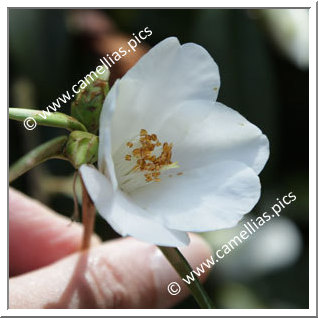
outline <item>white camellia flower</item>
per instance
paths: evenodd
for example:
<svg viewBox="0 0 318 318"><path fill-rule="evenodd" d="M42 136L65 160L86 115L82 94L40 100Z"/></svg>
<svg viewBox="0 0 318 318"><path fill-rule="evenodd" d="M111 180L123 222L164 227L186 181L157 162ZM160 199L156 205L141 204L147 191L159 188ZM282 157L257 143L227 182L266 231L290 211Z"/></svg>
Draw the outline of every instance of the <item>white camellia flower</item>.
<svg viewBox="0 0 318 318"><path fill-rule="evenodd" d="M119 234L125 236L129 235L148 242L164 246L180 246L189 244L188 232L201 232L227 228L235 226L241 218L255 206L260 196L260 183L258 175L263 168L269 156L269 145L268 140L257 127L249 122L237 112L215 101L221 84L217 65L207 51L200 46L192 43L181 45L176 37L171 37L162 41L141 58L135 66L113 85L104 103L100 119L100 136L98 164L99 170L86 165L81 166L80 171L90 196L99 212Z"/></svg>

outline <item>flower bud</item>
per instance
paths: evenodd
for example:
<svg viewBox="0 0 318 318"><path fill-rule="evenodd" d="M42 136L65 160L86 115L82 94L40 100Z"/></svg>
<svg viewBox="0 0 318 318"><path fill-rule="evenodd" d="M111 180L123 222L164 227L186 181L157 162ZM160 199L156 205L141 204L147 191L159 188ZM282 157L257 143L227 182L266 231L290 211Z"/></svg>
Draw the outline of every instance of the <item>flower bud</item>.
<svg viewBox="0 0 318 318"><path fill-rule="evenodd" d="M98 134L99 124L99 118L103 103L109 90L108 82L109 72L106 68L105 71L101 76L97 71L90 72L85 78L86 82L83 80L81 80L82 84L80 85L81 89L74 100L71 105L71 116L74 117L84 124L88 131L94 134Z"/></svg>
<svg viewBox="0 0 318 318"><path fill-rule="evenodd" d="M74 167L77 169L83 164L92 164L96 162L98 157L98 149L99 139L97 136L87 132L77 131L73 131L69 136L65 149L65 153L66 157L70 160Z"/></svg>

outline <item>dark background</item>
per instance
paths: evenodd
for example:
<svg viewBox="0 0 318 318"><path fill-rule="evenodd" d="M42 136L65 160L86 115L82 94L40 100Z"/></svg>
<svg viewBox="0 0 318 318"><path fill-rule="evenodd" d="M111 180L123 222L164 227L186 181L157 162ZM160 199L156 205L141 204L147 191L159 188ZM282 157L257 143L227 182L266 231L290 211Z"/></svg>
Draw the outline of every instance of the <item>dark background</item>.
<svg viewBox="0 0 318 318"><path fill-rule="evenodd" d="M147 26L154 32L137 51L124 62L120 60L116 65L111 76L111 81L122 75L152 46L169 36L177 36L181 43L190 42L198 43L207 49L219 66L222 84L218 100L237 110L266 134L270 141L271 153L269 161L260 176L262 183L262 198L252 213L256 216L272 206L276 199L292 191L298 199L285 209L282 218L288 219L283 230L286 235L273 243L273 231L264 232L267 242L259 243L260 252L274 258L267 267L248 279L243 266L231 271L219 264L206 283L206 287L218 308L308 308L308 166L309 162L308 113L308 66L296 64L272 37L280 30L271 28L262 10L225 9L153 10L130 9L102 10L71 10L9 9L9 77L10 107L43 109L99 64L99 58L117 49L137 32ZM43 202L62 214L71 216L73 209L71 186L73 169L68 162L53 160L32 170L13 182L12 186ZM34 131L27 131L21 122L10 121L9 140L9 165L14 162L25 153L41 143L56 136L66 134L64 130L38 126ZM105 221L98 217L96 227L98 234L105 240L118 236L107 226ZM213 248L216 239L222 240L222 230L206 236ZM189 298L177 308L198 308L193 299ZM277 267L277 260L287 249L292 256ZM252 260L257 257L247 243L244 254ZM233 268L240 251L227 257ZM271 256L272 245L286 247ZM61 111L70 114L70 105L63 105Z"/></svg>

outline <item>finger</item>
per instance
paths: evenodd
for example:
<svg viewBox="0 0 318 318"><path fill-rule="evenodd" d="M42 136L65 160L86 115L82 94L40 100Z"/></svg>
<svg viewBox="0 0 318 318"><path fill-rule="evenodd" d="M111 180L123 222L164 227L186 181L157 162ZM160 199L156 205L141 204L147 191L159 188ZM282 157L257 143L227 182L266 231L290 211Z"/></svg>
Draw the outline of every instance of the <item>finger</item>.
<svg viewBox="0 0 318 318"><path fill-rule="evenodd" d="M188 295L188 290L176 273L156 246L146 244L131 238L123 238L92 248L89 252L77 253L44 268L10 279L9 286L9 308L166 308L173 305ZM184 255L194 267L202 263L211 253L206 243L199 236L192 236L191 244L183 250ZM181 291L176 297L168 293L167 286L172 281L180 283ZM199 280L205 280L207 272L201 276Z"/></svg>
<svg viewBox="0 0 318 318"><path fill-rule="evenodd" d="M57 260L78 250L80 247L83 229L81 225L76 223L71 223L70 219L57 214L45 206L34 200L11 188L9 191L9 260L10 276L27 272L49 264ZM95 236L92 243L97 244L100 240Z"/></svg>

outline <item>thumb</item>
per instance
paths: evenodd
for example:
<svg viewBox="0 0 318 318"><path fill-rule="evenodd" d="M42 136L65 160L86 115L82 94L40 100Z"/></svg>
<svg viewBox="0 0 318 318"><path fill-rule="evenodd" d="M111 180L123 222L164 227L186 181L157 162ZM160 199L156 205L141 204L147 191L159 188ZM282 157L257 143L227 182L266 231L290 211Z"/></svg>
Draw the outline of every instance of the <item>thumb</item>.
<svg viewBox="0 0 318 318"><path fill-rule="evenodd" d="M157 247L136 240L132 238L124 238L105 243L86 252L76 253L50 265L35 271L12 278L9 283L9 308L165 308L170 307L188 295L188 289ZM208 246L200 237L192 235L190 246L182 249L183 254L194 267L202 263L210 254ZM168 293L167 287L170 282L178 282L181 287L181 292L175 296ZM202 280L206 278L207 272L199 278Z"/></svg>

